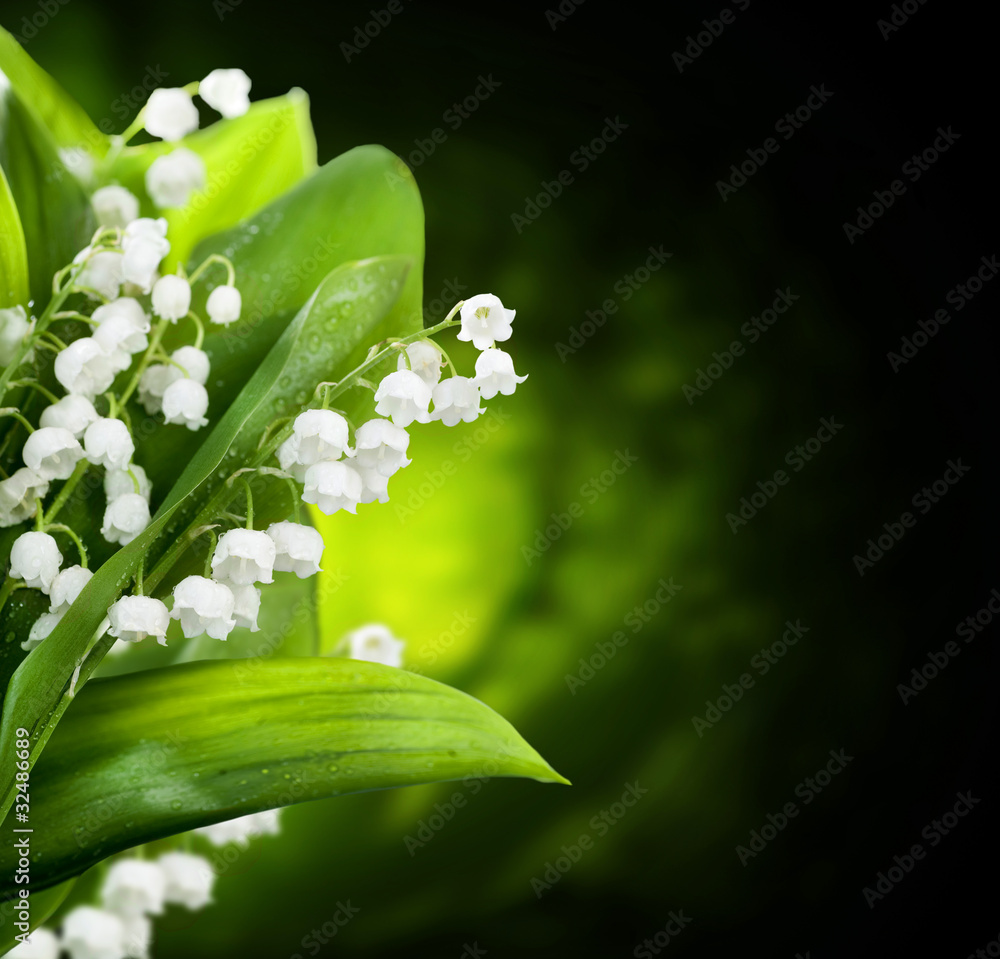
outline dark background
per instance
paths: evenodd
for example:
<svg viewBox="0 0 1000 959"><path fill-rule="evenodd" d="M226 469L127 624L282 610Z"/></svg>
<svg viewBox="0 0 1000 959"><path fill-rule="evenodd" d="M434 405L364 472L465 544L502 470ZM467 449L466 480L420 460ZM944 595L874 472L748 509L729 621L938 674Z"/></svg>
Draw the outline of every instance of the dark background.
<svg viewBox="0 0 1000 959"><path fill-rule="evenodd" d="M505 585L485 640L449 671L425 670L495 704L575 786L497 782L419 856L407 857L399 841L451 789L410 790L423 801L359 795L287 812L282 840L265 840L259 867L220 883L218 902L192 929L162 921L158 956L295 955L310 927L331 918L334 900L354 896L363 909L323 954L458 957L474 942L490 956L628 956L679 908L694 918L669 951L688 955L965 956L997 938L995 814L996 627L989 627L905 707L895 688L988 600L996 576L993 470L997 291L989 284L959 313L944 298L996 252L993 43L982 6L929 0L886 39L876 23L893 15L890 2L854 7L751 4L681 73L672 56L722 10L722 3L625 4L588 0L552 29L553 1L496 8L408 1L369 45L346 60L341 48L382 4L116 4L69 0L26 47L100 121L123 94L159 65L178 86L216 66L241 66L253 77L255 99L301 86L310 94L321 162L359 143L378 142L406 157L439 126L448 138L413 164L427 212L426 312L435 320L448 308L432 302L450 277L518 308L512 352L530 381L507 403L515 438L454 482L448 494L479 505L491 524L543 528L620 449L629 448L640 464L534 565L512 548L490 557ZM563 676L614 631L631 605L653 595L660 577L674 576L685 590L585 692L568 696ZM810 626L811 636L702 739L690 722L796 617ZM637 776L651 794L540 900L528 884ZM844 772L744 869L733 852L838 748L855 757ZM831 415L844 429L735 537L724 517ZM958 457L970 472L861 578L851 560ZM802 298L703 395L689 404L682 389L786 286ZM920 836L967 789L981 802L874 910L862 895ZM822 83L834 96L725 203L715 185ZM564 363L555 348L661 243L673 254L665 267ZM853 245L842 230L936 137L939 125L961 136ZM897 373L886 356L943 306L953 319ZM565 168L575 180L520 234L510 219ZM502 84L455 132L441 118L452 103L474 93L480 73ZM628 126L587 171L573 168L569 155L604 129L607 116ZM6 3L4 23L13 33L38 4ZM462 520L461 534L489 553L490 533ZM400 551L420 546L412 524L394 527ZM451 441L427 440L428 465ZM500 475L502 496L477 484Z"/></svg>

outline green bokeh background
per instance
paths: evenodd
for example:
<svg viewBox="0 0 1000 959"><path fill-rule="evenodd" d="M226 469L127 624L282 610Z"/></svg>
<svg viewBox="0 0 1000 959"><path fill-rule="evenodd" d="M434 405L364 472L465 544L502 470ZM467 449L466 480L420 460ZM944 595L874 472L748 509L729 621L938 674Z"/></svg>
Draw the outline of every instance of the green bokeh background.
<svg viewBox="0 0 1000 959"><path fill-rule="evenodd" d="M71 0L26 47L98 119L117 116L122 97L155 65L179 86L219 65L246 68L260 97L301 85L310 94L321 162L359 143L378 142L406 157L441 126L448 138L413 165L427 212L426 315L432 322L451 307L450 283L466 295L491 290L518 311L510 349L527 382L478 424L413 430L412 466L392 480L390 504L323 521L329 573L344 579L320 609L325 646L364 622L383 621L408 640L407 665L477 696L508 718L574 786L499 780L351 796L286 810L281 838L262 840L223 869L215 907L195 916L176 911L157 922L159 958L262 955L459 956L473 943L495 956L627 956L679 909L695 918L675 947L708 956L736 947L754 955L782 955L841 940L881 943L858 893L964 780L968 749L953 711L963 702L972 727L988 712L973 662L963 662L904 717L894 689L922 648L911 629L921 624L944 642L959 612L976 609L986 580L926 584L919 609L903 596L947 536L962 536L966 556L983 548L971 535L984 493L975 476L910 539L907 567L891 558L862 582L850 557L956 454L974 457L982 437L965 418L979 387L949 407L933 372L899 396L883 358L894 333L907 332L976 258L943 251L923 293L913 285L926 263L901 265L915 209L901 212L891 240L848 261L838 223L893 165L858 97L845 90L734 201L720 203L713 182L784 111L805 99L807 52L782 45L782 24L755 25L679 83L668 56L674 43L715 11L682 4L653 26L642 12L583 6L551 31L542 6L502 16L412 3L348 64L338 48L371 16L363 3L279 11L259 3L125 7ZM841 747L856 758L756 861L743 868L733 850ZM818 429L822 416L844 423L843 430L735 537L725 518ZM780 289L801 298L693 405L681 391ZM748 670L758 682L715 727L698 736L691 719ZM585 832L595 836L594 848L540 899L529 884ZM564 168L575 180L520 234L510 218ZM790 619L810 630L765 677L751 670L751 657L780 639ZM629 126L585 172L573 168L569 155L602 131L607 115ZM454 132L442 115L491 72L502 85ZM629 642L575 693L565 678L621 629ZM590 823L634 781L649 791L603 838ZM457 791L468 800L425 846L408 849L405 840ZM361 911L319 954L302 943L348 900ZM610 297L619 310L568 356L556 348ZM627 299L615 288L661 244L673 256ZM626 450L638 460L592 503L583 488ZM638 630L628 616L671 578L683 588ZM584 512L537 557L525 551L574 502ZM954 180L937 180L917 209L950 209ZM758 73L748 94L748 67L782 48L785 65ZM37 5L9 3L4 25L14 29ZM912 117L903 108L880 129L896 136ZM475 353L459 345L451 355L467 372ZM969 325L968 356L980 355L980 331Z"/></svg>

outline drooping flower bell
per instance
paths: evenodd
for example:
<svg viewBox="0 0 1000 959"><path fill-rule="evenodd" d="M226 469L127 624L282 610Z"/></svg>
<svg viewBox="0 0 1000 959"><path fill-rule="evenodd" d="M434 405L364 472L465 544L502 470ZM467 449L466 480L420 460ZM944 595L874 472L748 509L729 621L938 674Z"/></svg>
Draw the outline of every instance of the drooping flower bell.
<svg viewBox="0 0 1000 959"><path fill-rule="evenodd" d="M92 400L96 395L106 392L114 381L115 371L108 355L99 343L91 337L83 337L71 343L57 354L54 363L54 373L57 380L68 393L82 395Z"/></svg>
<svg viewBox="0 0 1000 959"><path fill-rule="evenodd" d="M431 418L441 421L446 426L454 426L461 422L472 422L485 411L481 406L479 389L472 379L462 376L452 376L442 381L433 388L434 411Z"/></svg>
<svg viewBox="0 0 1000 959"><path fill-rule="evenodd" d="M375 393L376 412L382 415L391 417L393 424L405 428L415 421L427 422L429 418L428 411L432 395L430 386L416 373L405 369L390 373L383 378Z"/></svg>
<svg viewBox="0 0 1000 959"><path fill-rule="evenodd" d="M76 600L93 575L92 571L79 565L74 565L61 570L55 577L50 588L50 613L61 615L68 611L70 607Z"/></svg>
<svg viewBox="0 0 1000 959"><path fill-rule="evenodd" d="M88 461L96 465L102 465L109 470L124 470L128 468L135 451L133 439L126 425L120 420L102 417L89 426L85 430L83 445Z"/></svg>
<svg viewBox="0 0 1000 959"><path fill-rule="evenodd" d="M204 190L207 180L207 174L204 162L196 153L183 147L179 147L168 153L157 157L148 168L145 178L147 192L158 208L177 208L185 206L193 193Z"/></svg>
<svg viewBox="0 0 1000 959"><path fill-rule="evenodd" d="M346 649L348 658L368 661L396 667L401 667L405 642L396 638L388 627L383 624L372 623L361 627L351 632L341 642Z"/></svg>
<svg viewBox="0 0 1000 959"><path fill-rule="evenodd" d="M180 621L183 634L187 638L194 638L205 633L213 639L225 640L236 625L234 615L235 600L232 591L225 585L198 575L191 575L182 580L174 587L173 596L174 602L170 617Z"/></svg>
<svg viewBox="0 0 1000 959"><path fill-rule="evenodd" d="M374 418L359 426L355 432L356 463L363 468L376 470L385 477L390 477L401 468L409 465L411 461L405 456L410 438L405 430L386 419Z"/></svg>
<svg viewBox="0 0 1000 959"><path fill-rule="evenodd" d="M242 299L239 290L232 286L224 285L215 288L209 295L206 302L206 310L212 323L227 326L239 319L242 307Z"/></svg>
<svg viewBox="0 0 1000 959"><path fill-rule="evenodd" d="M292 434L279 448L277 454L282 469L291 473L301 480L304 476L305 469L319 462L339 460L345 453L353 454L349 447L349 427L346 419L339 413L329 410L306 410L298 415L294 421Z"/></svg>
<svg viewBox="0 0 1000 959"><path fill-rule="evenodd" d="M112 228L124 228L133 220L139 217L139 200L127 189L119 185L110 185L99 188L91 197L91 201L98 223L102 226Z"/></svg>
<svg viewBox="0 0 1000 959"><path fill-rule="evenodd" d="M24 941L20 942L7 954L9 959L58 959L60 951L60 943L58 937L46 928L39 927L34 929Z"/></svg>
<svg viewBox="0 0 1000 959"><path fill-rule="evenodd" d="M169 355L173 363L180 367L179 373L186 373L187 377L201 385L205 385L210 371L210 362L206 353L202 350L193 346L182 346Z"/></svg>
<svg viewBox="0 0 1000 959"><path fill-rule="evenodd" d="M126 227L122 241L123 256L122 271L125 280L136 285L145 293L150 293L160 262L170 249L170 244L166 237L167 223L165 219L140 218L135 220Z"/></svg>
<svg viewBox="0 0 1000 959"><path fill-rule="evenodd" d="M48 594L53 581L61 566L63 558L54 537L38 530L22 533L15 541L11 547L9 576L24 580L26 586L39 589Z"/></svg>
<svg viewBox="0 0 1000 959"><path fill-rule="evenodd" d="M275 544L274 570L293 572L301 579L321 572L320 563L324 549L324 542L321 534L312 527L288 521L271 524L266 532Z"/></svg>
<svg viewBox="0 0 1000 959"><path fill-rule="evenodd" d="M87 906L82 906L75 909L65 916L62 923L62 947L69 953L70 959L125 959L125 929L122 919L108 911Z"/></svg>
<svg viewBox="0 0 1000 959"><path fill-rule="evenodd" d="M105 540L122 545L126 545L131 542L146 529L150 522L150 508L147 500L140 494L132 492L120 496L109 502L105 510L101 529L101 533Z"/></svg>
<svg viewBox="0 0 1000 959"><path fill-rule="evenodd" d="M157 861L166 879L165 902L183 906L189 910L200 910L212 902L212 892L216 877L212 864L205 857L183 852L171 852L161 856Z"/></svg>
<svg viewBox="0 0 1000 959"><path fill-rule="evenodd" d="M95 292L105 299L113 299L118 296L121 285L125 280L125 260L122 250L103 250L92 253L89 246L74 258L74 264L87 260L85 265L76 279L75 285L82 289Z"/></svg>
<svg viewBox="0 0 1000 959"><path fill-rule="evenodd" d="M512 358L502 350L496 348L483 351L478 357L475 365L476 373L475 382L483 399L490 400L498 394L509 395L513 394L517 386L527 380L527 376L516 376Z"/></svg>
<svg viewBox="0 0 1000 959"><path fill-rule="evenodd" d="M178 141L199 127L199 114L190 94L182 88L158 88L152 92L145 107L144 127L150 135L172 142Z"/></svg>
<svg viewBox="0 0 1000 959"><path fill-rule="evenodd" d="M265 532L245 529L232 529L223 534L218 541L211 565L213 575L216 579L238 585L250 585L257 582L272 583L276 551L275 541Z"/></svg>
<svg viewBox="0 0 1000 959"><path fill-rule="evenodd" d="M440 380L443 361L443 357L439 348L431 340L419 340L406 347L405 352L406 356L400 355L397 362L397 370L410 369L421 377L428 386L433 388Z"/></svg>
<svg viewBox="0 0 1000 959"><path fill-rule="evenodd" d="M35 515L38 499L44 499L48 492L49 481L28 467L22 467L16 471L7 479L0 481L0 528L7 528L18 524Z"/></svg>
<svg viewBox="0 0 1000 959"><path fill-rule="evenodd" d="M22 457L27 467L32 470L45 481L66 480L73 472L77 463L84 455L84 449L74 435L69 430L58 427L42 427L31 433L25 442L22 452Z"/></svg>
<svg viewBox="0 0 1000 959"><path fill-rule="evenodd" d="M252 633L259 630L257 619L260 611L261 595L261 590L254 585L239 585L227 583L234 597L234 616L237 627L248 628Z"/></svg>
<svg viewBox="0 0 1000 959"><path fill-rule="evenodd" d="M460 311L461 327L456 338L461 341L471 341L477 349L484 350L492 346L495 341L504 341L510 338L512 331L511 324L517 311L505 309L499 298L491 294L478 294L464 301Z"/></svg>
<svg viewBox="0 0 1000 959"><path fill-rule="evenodd" d="M234 843L244 848L248 847L250 839L265 835L276 835L280 834L279 810L266 810L259 813L255 813L203 827L196 828L193 832L204 837L214 846L219 847Z"/></svg>
<svg viewBox="0 0 1000 959"><path fill-rule="evenodd" d="M106 471L104 479L104 489L106 501L110 502L122 496L137 493L149 503L151 494L151 484L144 469L139 464L131 463L127 471L117 470ZM135 476L135 482L129 474L129 470ZM136 481L138 485L138 489L136 489Z"/></svg>
<svg viewBox="0 0 1000 959"><path fill-rule="evenodd" d="M200 81L198 94L207 104L227 119L242 116L250 108L249 92L251 88L251 78L241 69L215 69Z"/></svg>
<svg viewBox="0 0 1000 959"><path fill-rule="evenodd" d="M83 436L87 428L100 417L92 402L85 396L78 394L70 394L42 410L40 417L40 427L52 427L66 429L79 439Z"/></svg>
<svg viewBox="0 0 1000 959"><path fill-rule="evenodd" d="M168 274L158 279L152 289L152 305L153 311L157 316L175 323L189 312L191 300L191 288L189 282L183 277Z"/></svg>
<svg viewBox="0 0 1000 959"><path fill-rule="evenodd" d="M110 623L109 633L120 640L133 643L139 643L148 636L153 636L160 645L166 645L166 635L169 623L170 614L165 604L157 598L143 596L123 596L114 603L107 612Z"/></svg>
<svg viewBox="0 0 1000 959"><path fill-rule="evenodd" d="M114 860L101 886L101 898L105 908L123 918L129 918L146 915L157 915L163 912L166 878L160 866L156 863L136 858Z"/></svg>
<svg viewBox="0 0 1000 959"><path fill-rule="evenodd" d="M326 515L332 515L342 509L356 514L356 508L361 499L363 488L362 476L345 461L332 462L324 461L310 466L305 473L304 481L303 501L315 505Z"/></svg>
<svg viewBox="0 0 1000 959"><path fill-rule="evenodd" d="M49 612L41 615L31 626L27 640L21 643L21 647L24 651L28 652L40 645L42 641L48 637L61 620L64 614Z"/></svg>
<svg viewBox="0 0 1000 959"><path fill-rule="evenodd" d="M6 366L13 362L14 358L24 339L32 329L32 324L29 320L23 307L19 305L14 307L0 309L0 366Z"/></svg>
<svg viewBox="0 0 1000 959"><path fill-rule="evenodd" d="M209 403L208 393L204 386L196 380L182 376L168 385L162 395L162 410L166 423L182 425L194 432L208 424L206 415Z"/></svg>

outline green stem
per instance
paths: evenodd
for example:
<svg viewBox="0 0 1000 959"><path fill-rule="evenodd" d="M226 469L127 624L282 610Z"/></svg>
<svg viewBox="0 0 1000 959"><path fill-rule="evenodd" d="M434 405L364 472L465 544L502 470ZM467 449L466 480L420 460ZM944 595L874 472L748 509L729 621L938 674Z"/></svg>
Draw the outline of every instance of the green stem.
<svg viewBox="0 0 1000 959"><path fill-rule="evenodd" d="M34 426L14 407L0 408L0 415L5 415L10 416L25 426L29 434L33 433L35 430Z"/></svg>
<svg viewBox="0 0 1000 959"><path fill-rule="evenodd" d="M193 272L189 278L189 282L192 286L202 274L212 265L216 263L226 266L227 271L227 285L231 286L235 285L235 270L230 260L220 254L210 254Z"/></svg>
<svg viewBox="0 0 1000 959"><path fill-rule="evenodd" d="M54 524L47 524L44 531L49 532L55 531L64 533L73 541L77 548L80 556L82 568L87 568L88 564L86 550L79 536L69 527L63 524L56 523Z"/></svg>
<svg viewBox="0 0 1000 959"><path fill-rule="evenodd" d="M73 491L91 464L85 459L81 459L76 465L74 471L64 484L59 493L42 519L42 525L46 526L53 522L58 513L68 500Z"/></svg>
<svg viewBox="0 0 1000 959"><path fill-rule="evenodd" d="M195 323L197 330L195 343L193 344L196 349L201 349L204 340L205 332L204 324L198 315L192 311L189 311L186 317Z"/></svg>
<svg viewBox="0 0 1000 959"><path fill-rule="evenodd" d="M292 495L294 522L301 525L300 495L297 487L294 481L291 477L285 477L290 488Z"/></svg>
<svg viewBox="0 0 1000 959"><path fill-rule="evenodd" d="M150 363L167 329L171 325L169 320L160 320L155 328L149 344L133 376L118 401L120 407L124 407L126 403L137 387L143 374Z"/></svg>
<svg viewBox="0 0 1000 959"><path fill-rule="evenodd" d="M245 490L246 498L246 529L253 531L253 505L252 492L249 483L245 477L242 480Z"/></svg>
<svg viewBox="0 0 1000 959"><path fill-rule="evenodd" d="M214 530L209 530L210 543L206 558L204 573L204 578L210 579L212 575L212 563L217 545L217 536Z"/></svg>
<svg viewBox="0 0 1000 959"><path fill-rule="evenodd" d="M12 381L10 385L13 387L27 387L35 390L52 403L56 403L60 400L54 393L34 380L27 379L27 380Z"/></svg>
<svg viewBox="0 0 1000 959"><path fill-rule="evenodd" d="M144 571L145 557L144 555L140 557L135 576L135 595L139 596L143 596L143 577Z"/></svg>

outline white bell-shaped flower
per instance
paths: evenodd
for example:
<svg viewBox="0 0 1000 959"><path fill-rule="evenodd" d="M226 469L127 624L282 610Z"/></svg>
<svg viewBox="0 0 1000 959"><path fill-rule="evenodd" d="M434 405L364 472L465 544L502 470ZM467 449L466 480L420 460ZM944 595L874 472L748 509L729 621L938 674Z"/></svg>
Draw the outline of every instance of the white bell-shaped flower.
<svg viewBox="0 0 1000 959"><path fill-rule="evenodd" d="M137 493L149 503L151 494L151 484L143 467L134 463L130 463L127 470L113 470L105 472L104 483L105 501L110 502L122 496ZM138 491L129 472L134 475L138 485Z"/></svg>
<svg viewBox="0 0 1000 959"><path fill-rule="evenodd" d="M162 855L157 861L166 878L165 902L183 906L191 911L200 910L212 902L212 893L216 877L212 864L202 856L181 852L173 852Z"/></svg>
<svg viewBox="0 0 1000 959"><path fill-rule="evenodd" d="M239 585L250 585L256 582L272 583L276 549L275 543L266 532L244 529L231 529L219 537L212 561L212 570L214 578Z"/></svg>
<svg viewBox="0 0 1000 959"><path fill-rule="evenodd" d="M389 478L375 469L362 467L358 469L362 479L362 492L360 503L365 504L376 502L385 503L389 501L388 488Z"/></svg>
<svg viewBox="0 0 1000 959"><path fill-rule="evenodd" d="M234 596L234 615L236 626L247 628L253 633L259 630L257 619L259 614L261 599L261 590L253 585L240 585L227 583Z"/></svg>
<svg viewBox="0 0 1000 959"><path fill-rule="evenodd" d="M377 388L374 398L376 403L376 412L384 416L390 416L394 425L405 428L414 421L429 422L428 410L432 396L432 390L419 375L409 370L399 370L386 375Z"/></svg>
<svg viewBox="0 0 1000 959"><path fill-rule="evenodd" d="M478 294L464 301L460 311L461 327L456 339L463 341L471 341L478 350L488 349L496 341L506 341L512 334L511 324L517 311L505 309L499 298L491 294Z"/></svg>
<svg viewBox="0 0 1000 959"><path fill-rule="evenodd" d="M7 955L8 959L58 959L60 951L60 943L58 937L48 929L40 927L33 930L26 940L18 943Z"/></svg>
<svg viewBox="0 0 1000 959"><path fill-rule="evenodd" d="M490 400L498 394L509 395L513 394L517 386L527 380L527 376L516 376L512 359L509 354L499 349L487 349L478 356L475 366L476 372L475 382L483 399Z"/></svg>
<svg viewBox="0 0 1000 959"><path fill-rule="evenodd" d="M165 364L153 364L147 367L140 378L138 389L138 398L140 402L151 416L162 411L162 401L164 393L169 386L184 376L183 371L177 367Z"/></svg>
<svg viewBox="0 0 1000 959"><path fill-rule="evenodd" d="M108 609L108 618L110 622L109 633L120 640L133 643L139 643L148 636L156 638L159 644L165 646L170 614L165 604L158 599L144 596L123 596Z"/></svg>
<svg viewBox="0 0 1000 959"><path fill-rule="evenodd" d="M125 959L125 930L123 922L117 915L108 911L87 906L81 906L68 913L62 922L62 947L69 955L70 959Z"/></svg>
<svg viewBox="0 0 1000 959"><path fill-rule="evenodd" d="M157 863L137 858L114 860L102 884L100 895L105 908L123 918L129 918L146 915L157 915L163 913L166 877Z"/></svg>
<svg viewBox="0 0 1000 959"><path fill-rule="evenodd" d="M486 410L481 407L479 389L472 379L462 376L452 376L442 381L434 387L433 394L434 405L433 418L439 420L446 426L454 426L461 422L472 422Z"/></svg>
<svg viewBox="0 0 1000 959"><path fill-rule="evenodd" d="M83 337L71 343L57 354L54 363L54 373L56 378L68 393L79 394L91 399L109 389L115 377L115 371L107 354L98 342L91 337Z"/></svg>
<svg viewBox="0 0 1000 959"><path fill-rule="evenodd" d="M152 92L145 106L144 123L145 129L153 136L172 142L178 141L199 127L199 114L190 94L182 88L159 88Z"/></svg>
<svg viewBox="0 0 1000 959"><path fill-rule="evenodd" d="M267 530L267 535L273 540L276 550L273 570L293 572L301 579L321 572L320 564L325 545L321 534L312 527L288 521L271 524Z"/></svg>
<svg viewBox="0 0 1000 959"><path fill-rule="evenodd" d="M0 528L7 528L18 524L34 516L37 508L36 500L43 499L48 494L49 481L28 467L22 467L16 471L7 479L0 481Z"/></svg>
<svg viewBox="0 0 1000 959"><path fill-rule="evenodd" d="M7 366L12 362L24 339L32 329L32 325L22 305L8 308L0 309L0 366Z"/></svg>
<svg viewBox="0 0 1000 959"><path fill-rule="evenodd" d="M96 307L91 318L99 325L113 318L125 318L137 332L148 333L150 329L149 318L139 301L132 297L122 296Z"/></svg>
<svg viewBox="0 0 1000 959"><path fill-rule="evenodd" d="M170 249L170 242L166 239L167 223L165 219L140 218L127 225L122 239L123 255L122 271L125 280L139 287L143 293L149 293L156 277L159 264Z"/></svg>
<svg viewBox="0 0 1000 959"><path fill-rule="evenodd" d="M213 845L219 847L234 843L243 848L247 847L251 839L266 835L278 835L280 831L279 810L267 810L255 813L203 827L196 828L193 832L204 837Z"/></svg>
<svg viewBox="0 0 1000 959"><path fill-rule="evenodd" d="M190 639L206 633L212 638L225 640L235 626L234 612L235 598L228 586L197 575L190 575L177 584L173 591L174 604L170 616L180 621L184 636Z"/></svg>
<svg viewBox="0 0 1000 959"><path fill-rule="evenodd" d="M386 477L390 477L401 468L409 465L411 461L405 455L408 447L410 436L405 430L386 419L374 418L359 426L355 432L356 459L358 466L368 469L374 469Z"/></svg>
<svg viewBox="0 0 1000 959"><path fill-rule="evenodd" d="M187 279L176 275L166 275L157 280L152 290L152 305L153 311L157 316L175 323L189 312L191 300L191 288Z"/></svg>
<svg viewBox="0 0 1000 959"><path fill-rule="evenodd" d="M345 453L352 455L349 445L349 426L346 419L339 413L329 410L306 410L298 415L293 424L293 431L288 440L279 447L278 456L282 469L291 472L298 472L300 481L305 474L301 471L295 471L296 466L306 468L319 462L339 460Z"/></svg>
<svg viewBox="0 0 1000 959"><path fill-rule="evenodd" d="M249 76L241 69L215 69L200 82L198 93L207 104L226 118L233 118L241 116L247 112L250 106L249 93L252 84Z"/></svg>
<svg viewBox="0 0 1000 959"><path fill-rule="evenodd" d="M83 446L88 460L95 465L102 465L108 470L124 470L128 468L135 450L133 439L126 425L120 420L102 417L87 427L84 435Z"/></svg>
<svg viewBox="0 0 1000 959"><path fill-rule="evenodd" d="M74 284L79 288L94 291L106 299L113 299L118 296L121 285L125 280L125 259L123 253L117 250L103 250L92 254L89 247L75 257L74 263L86 259L86 264L76 279Z"/></svg>
<svg viewBox="0 0 1000 959"><path fill-rule="evenodd" d="M208 424L208 420L205 415L209 404L207 389L200 383L193 379L182 376L168 385L162 394L162 410L166 423L184 425L191 431L195 431Z"/></svg>
<svg viewBox="0 0 1000 959"><path fill-rule="evenodd" d="M14 542L11 549L9 575L14 578L24 580L26 586L39 589L48 594L52 583L59 571L63 558L55 539L49 534L38 531L31 531L22 534Z"/></svg>
<svg viewBox="0 0 1000 959"><path fill-rule="evenodd" d="M25 651L29 652L40 644L43 640L47 638L62 619L64 614L48 612L43 614L35 621L30 629L27 640L21 643L21 648Z"/></svg>
<svg viewBox="0 0 1000 959"><path fill-rule="evenodd" d="M185 206L193 193L204 190L207 180L206 168L203 160L195 152L183 147L178 147L169 153L157 157L148 168L145 178L147 192L158 208L177 208Z"/></svg>
<svg viewBox="0 0 1000 959"><path fill-rule="evenodd" d="M223 285L215 288L209 295L206 302L206 310L212 323L228 326L240 318L242 302L240 291L233 286Z"/></svg>
<svg viewBox="0 0 1000 959"><path fill-rule="evenodd" d="M65 480L72 474L77 463L84 456L84 451L76 437L69 430L58 427L42 427L30 434L25 442L22 452L22 457L27 467L32 470L44 480Z"/></svg>
<svg viewBox="0 0 1000 959"><path fill-rule="evenodd" d="M152 921L145 916L123 917L123 924L125 932L124 946L127 959L151 959L150 950L152 945L153 935Z"/></svg>
<svg viewBox="0 0 1000 959"><path fill-rule="evenodd" d="M85 396L78 394L69 394L43 410L40 416L40 426L44 428L49 427L66 429L78 439L83 436L87 428L100 417L92 402Z"/></svg>
<svg viewBox="0 0 1000 959"><path fill-rule="evenodd" d="M122 545L128 544L146 529L151 520L149 504L142 495L132 492L118 497L110 502L105 509L101 533L105 540Z"/></svg>
<svg viewBox="0 0 1000 959"><path fill-rule="evenodd" d="M204 351L193 346L183 346L172 352L170 357L173 362L183 369L188 378L202 385L206 384L210 370L210 360Z"/></svg>
<svg viewBox="0 0 1000 959"><path fill-rule="evenodd" d="M346 655L350 658L378 663L389 666L399 667L402 665L405 642L394 637L391 630L383 624L367 624L347 634L340 644L346 649Z"/></svg>
<svg viewBox="0 0 1000 959"><path fill-rule="evenodd" d="M397 362L397 370L410 369L421 377L428 386L432 387L439 382L444 361L441 352L430 339L417 341L407 346L405 350L406 356L400 355ZM409 358L409 366L406 365Z"/></svg>
<svg viewBox="0 0 1000 959"><path fill-rule="evenodd" d="M315 505L326 515L332 515L342 509L354 514L362 496L363 485L362 479L357 470L344 461L330 462L325 461L310 466L305 473L304 484L303 501Z"/></svg>
<svg viewBox="0 0 1000 959"><path fill-rule="evenodd" d="M133 355L145 351L148 346L148 339L144 333L135 329L130 320L122 316L113 316L93 330L92 338L101 346L108 358L112 369L116 374L128 368L132 362Z"/></svg>
<svg viewBox="0 0 1000 959"><path fill-rule="evenodd" d="M50 613L61 615L68 611L81 592L93 576L93 571L79 565L74 565L61 570L55 577L50 588Z"/></svg>
<svg viewBox="0 0 1000 959"><path fill-rule="evenodd" d="M139 216L139 201L130 191L119 185L110 185L98 189L90 199L98 222L101 226L123 228Z"/></svg>

